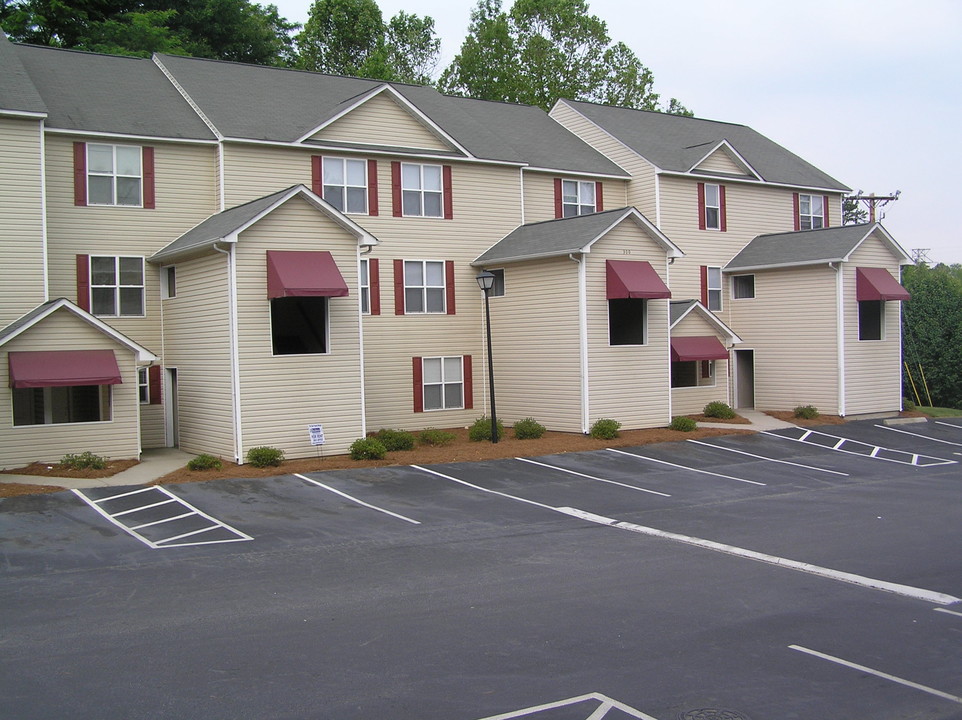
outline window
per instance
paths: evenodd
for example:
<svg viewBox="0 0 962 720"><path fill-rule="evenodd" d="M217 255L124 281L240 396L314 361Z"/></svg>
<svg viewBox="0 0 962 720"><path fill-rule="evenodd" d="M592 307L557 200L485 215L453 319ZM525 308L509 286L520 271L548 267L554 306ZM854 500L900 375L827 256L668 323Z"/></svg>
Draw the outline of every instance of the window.
<svg viewBox="0 0 962 720"><path fill-rule="evenodd" d="M91 313L100 316L144 316L144 261L142 257L91 256L89 260L90 296Z"/></svg>
<svg viewBox="0 0 962 720"><path fill-rule="evenodd" d="M858 302L859 341L872 340L883 340L884 316L884 301L869 300Z"/></svg>
<svg viewBox="0 0 962 720"><path fill-rule="evenodd" d="M798 210L799 230L819 229L825 226L823 200L822 196L813 195L799 194L799 201Z"/></svg>
<svg viewBox="0 0 962 720"><path fill-rule="evenodd" d="M492 287L489 293L489 297L501 297L505 295L505 277L503 269L496 269L487 271L494 275L494 279Z"/></svg>
<svg viewBox="0 0 962 720"><path fill-rule="evenodd" d="M14 426L94 422L107 421L111 419L110 405L111 393L109 385L86 385L82 386L61 386L30 388L12 388Z"/></svg>
<svg viewBox="0 0 962 720"><path fill-rule="evenodd" d="M712 311L719 312L722 308L722 276L720 267L709 267L706 268L706 287L705 289L708 309Z"/></svg>
<svg viewBox="0 0 962 720"><path fill-rule="evenodd" d="M717 230L721 228L721 209L720 186L713 184L704 184L704 223L705 229L713 229Z"/></svg>
<svg viewBox="0 0 962 720"><path fill-rule="evenodd" d="M443 211L443 189L442 167L437 165L425 165L400 163L402 212L404 216L442 217Z"/></svg>
<svg viewBox="0 0 962 720"><path fill-rule="evenodd" d="M176 297L176 270L175 266L167 266L161 269L161 295L162 299L170 299Z"/></svg>
<svg viewBox="0 0 962 720"><path fill-rule="evenodd" d="M707 386L715 386L715 362L710 360L702 361L675 361L671 363L671 388L677 388Z"/></svg>
<svg viewBox="0 0 962 720"><path fill-rule="evenodd" d="M594 213L596 208L595 199L595 183L582 181L562 180L562 217L569 217Z"/></svg>
<svg viewBox="0 0 962 720"><path fill-rule="evenodd" d="M328 297L309 296L275 297L270 300L272 347L274 355L313 354L328 353Z"/></svg>
<svg viewBox="0 0 962 720"><path fill-rule="evenodd" d="M636 298L619 298L608 300L609 312L609 345L643 345L646 341L646 324L647 300Z"/></svg>
<svg viewBox="0 0 962 720"><path fill-rule="evenodd" d="M446 313L446 306L445 263L441 261L404 261L403 265L404 281L404 310L405 314L418 313Z"/></svg>
<svg viewBox="0 0 962 720"><path fill-rule="evenodd" d="M369 259L361 259L360 264L359 286L361 305L361 312L364 314L371 314L370 274Z"/></svg>
<svg viewBox="0 0 962 720"><path fill-rule="evenodd" d="M139 402L142 404L150 404L150 392L149 383L148 368L146 367L138 367L137 371L138 375L138 390Z"/></svg>
<svg viewBox="0 0 962 720"><path fill-rule="evenodd" d="M732 293L734 299L749 299L755 297L755 279L754 275L738 275L732 277Z"/></svg>
<svg viewBox="0 0 962 720"><path fill-rule="evenodd" d="M348 213L367 213L368 186L367 181L367 164L365 160L323 157L323 198L340 211Z"/></svg>
<svg viewBox="0 0 962 720"><path fill-rule="evenodd" d="M91 144L87 145L86 167L87 171L87 203L91 205L109 205L142 206L142 148L135 146Z"/></svg>
<svg viewBox="0 0 962 720"><path fill-rule="evenodd" d="M423 378L423 407L425 411L448 409L460 409L464 407L464 380L463 363L461 355L452 357L444 357L422 358Z"/></svg>

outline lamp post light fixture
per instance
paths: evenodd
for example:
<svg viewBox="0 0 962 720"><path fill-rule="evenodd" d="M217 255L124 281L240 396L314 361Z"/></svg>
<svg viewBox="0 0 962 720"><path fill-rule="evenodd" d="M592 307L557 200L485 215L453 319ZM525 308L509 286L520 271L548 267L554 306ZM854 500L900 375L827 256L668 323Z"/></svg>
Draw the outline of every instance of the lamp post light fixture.
<svg viewBox="0 0 962 720"><path fill-rule="evenodd" d="M492 347L489 297L495 281L495 274L484 270L476 278L480 289L484 292L487 347L488 376L491 410L491 443L498 443L497 419L495 405L495 399L494 376L492 360Z"/></svg>

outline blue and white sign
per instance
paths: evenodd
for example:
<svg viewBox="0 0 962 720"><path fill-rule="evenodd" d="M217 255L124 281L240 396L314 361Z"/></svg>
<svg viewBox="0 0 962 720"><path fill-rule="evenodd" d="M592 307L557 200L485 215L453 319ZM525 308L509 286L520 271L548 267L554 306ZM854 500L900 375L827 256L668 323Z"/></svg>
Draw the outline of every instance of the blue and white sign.
<svg viewBox="0 0 962 720"><path fill-rule="evenodd" d="M308 428L312 445L316 446L325 444L325 437L322 425L318 424L310 424Z"/></svg>

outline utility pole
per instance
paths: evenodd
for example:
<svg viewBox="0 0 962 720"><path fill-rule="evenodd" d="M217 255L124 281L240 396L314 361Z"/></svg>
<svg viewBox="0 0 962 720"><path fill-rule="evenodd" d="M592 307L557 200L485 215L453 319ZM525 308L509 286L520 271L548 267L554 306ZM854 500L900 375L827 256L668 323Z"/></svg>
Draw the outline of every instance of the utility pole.
<svg viewBox="0 0 962 720"><path fill-rule="evenodd" d="M876 222L876 207L883 207L889 203L895 201L899 198L901 191L897 190L894 194L886 195L876 195L873 193L865 196L860 189L854 198L866 205L869 209L869 222L872 223Z"/></svg>
<svg viewBox="0 0 962 720"><path fill-rule="evenodd" d="M916 264L924 263L929 264L931 261L928 254L930 250L929 248L915 248L911 250L913 262Z"/></svg>

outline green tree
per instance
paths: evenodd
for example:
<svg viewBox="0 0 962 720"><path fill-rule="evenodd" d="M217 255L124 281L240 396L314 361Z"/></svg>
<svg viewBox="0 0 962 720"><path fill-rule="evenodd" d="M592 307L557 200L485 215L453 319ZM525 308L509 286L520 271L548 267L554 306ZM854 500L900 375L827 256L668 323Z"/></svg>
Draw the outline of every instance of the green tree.
<svg viewBox="0 0 962 720"><path fill-rule="evenodd" d="M517 43L507 14L502 11L500 0L479 0L478 4L472 11L468 31L459 53L449 67L444 70L438 82L439 89L448 93L495 101L520 102L522 75L518 59Z"/></svg>
<svg viewBox="0 0 962 720"><path fill-rule="evenodd" d="M856 196L846 196L843 200L843 205L842 212L844 225L867 223L868 211L862 207Z"/></svg>
<svg viewBox="0 0 962 720"><path fill-rule="evenodd" d="M440 49L440 40L435 34L433 18L414 15L400 10L387 24L385 39L388 52L388 62L393 71L394 79L400 82L425 85L431 84L437 66Z"/></svg>

